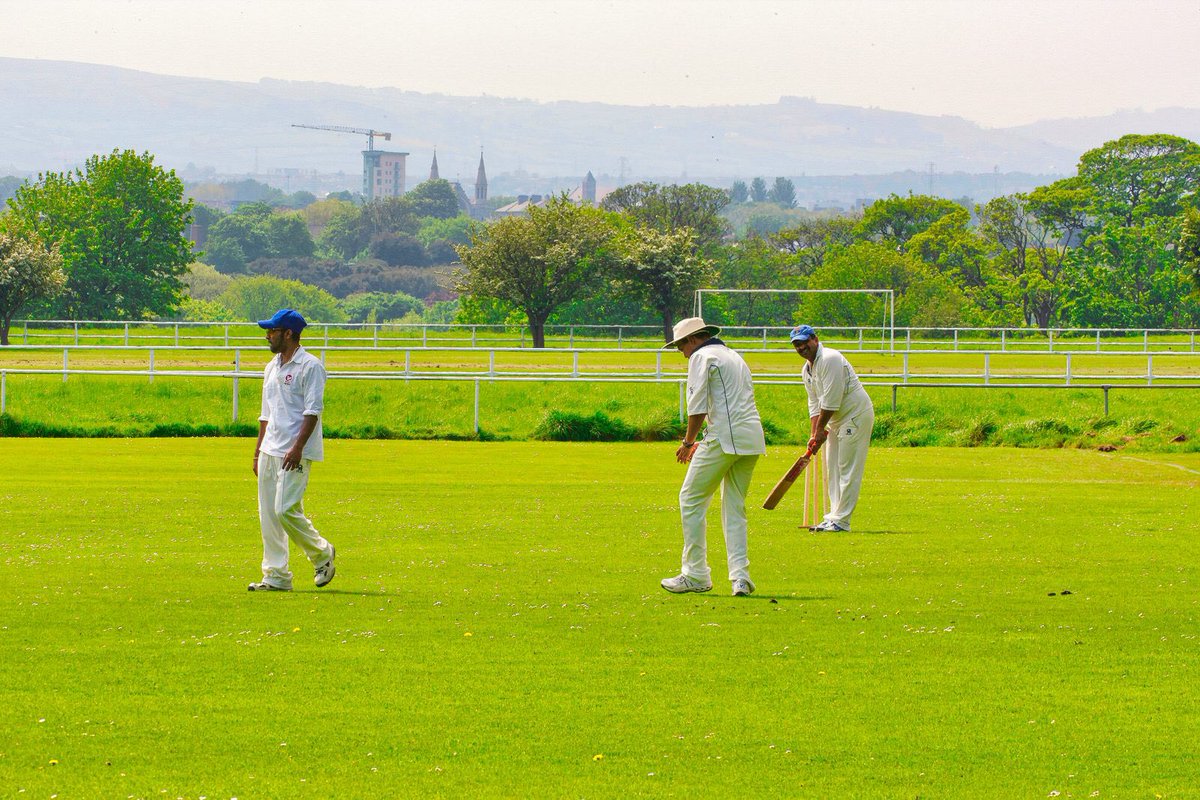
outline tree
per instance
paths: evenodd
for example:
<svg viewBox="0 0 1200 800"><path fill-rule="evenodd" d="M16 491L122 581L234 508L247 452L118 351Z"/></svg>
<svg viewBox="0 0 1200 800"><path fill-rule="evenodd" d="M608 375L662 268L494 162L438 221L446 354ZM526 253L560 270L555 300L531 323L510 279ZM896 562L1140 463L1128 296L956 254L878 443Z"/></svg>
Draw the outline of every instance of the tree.
<svg viewBox="0 0 1200 800"><path fill-rule="evenodd" d="M472 232L470 245L457 248L466 272L459 274L456 287L459 291L508 303L526 315L535 348L544 347L544 328L547 319L559 306L584 295L600 284L615 259L614 230L603 212L595 208L575 206L563 195L550 199L546 206L531 206L527 216L503 218Z"/></svg>
<svg viewBox="0 0 1200 800"><path fill-rule="evenodd" d="M1181 226L1180 239L1178 249L1180 260L1190 272L1197 292L1200 292L1200 210L1193 208L1189 208L1185 211Z"/></svg>
<svg viewBox="0 0 1200 800"><path fill-rule="evenodd" d="M443 179L423 181L404 196L417 217L431 217L439 219L451 219L462 213L458 200L450 183Z"/></svg>
<svg viewBox="0 0 1200 800"><path fill-rule="evenodd" d="M732 185L730 191L730 196L732 204L741 204L746 202L749 198L749 190L746 183L741 180L735 180Z"/></svg>
<svg viewBox="0 0 1200 800"><path fill-rule="evenodd" d="M12 319L18 311L35 301L55 296L66 285L66 275L63 269L61 256L55 248L47 248L36 234L17 230L15 224L2 224L0 228L0 345L7 346Z"/></svg>
<svg viewBox="0 0 1200 800"><path fill-rule="evenodd" d="M300 258L313 256L315 246L303 216L297 212L279 211L264 203L250 203L239 207L236 211L218 220L210 229L206 246L208 260L223 271L229 273L244 273L249 263L262 258Z"/></svg>
<svg viewBox="0 0 1200 800"><path fill-rule="evenodd" d="M65 289L51 304L51 314L77 319L139 319L148 316L170 314L181 297L181 277L192 260L191 242L183 235L191 219L192 202L184 200L182 183L173 173L156 166L152 155L116 150L109 155L89 157L82 171L42 174L36 183L23 185L8 205L21 226L59 248L67 278Z"/></svg>
<svg viewBox="0 0 1200 800"><path fill-rule="evenodd" d="M999 284L995 292L1019 304L1023 324L1046 328L1058 321L1068 280L1067 269L1071 243L1080 233L1085 223L1086 193L1069 180L1038 189L1028 195L1020 193L996 198L980 208L980 234L995 253L994 263Z"/></svg>
<svg viewBox="0 0 1200 800"><path fill-rule="evenodd" d="M292 308L300 312L308 321L334 323L346 321L346 315L334 297L323 290L296 281L263 275L250 277L237 277L216 301L235 314L238 319L249 320L267 319L280 308Z"/></svg>
<svg viewBox="0 0 1200 800"><path fill-rule="evenodd" d="M768 199L773 202L784 208L793 208L796 204L796 195L794 185L790 179L782 177L777 177L772 187L768 193Z"/></svg>
<svg viewBox="0 0 1200 800"><path fill-rule="evenodd" d="M227 289L233 279L229 276L218 271L210 265L200 262L191 264L187 273L184 278L188 296L197 300L210 301L214 300Z"/></svg>
<svg viewBox="0 0 1200 800"><path fill-rule="evenodd" d="M381 322L398 320L413 312L419 314L425 310L425 304L416 298L402 292L389 293L377 292L351 294L341 301L341 306L348 316L348 321L357 323L370 322Z"/></svg>
<svg viewBox="0 0 1200 800"><path fill-rule="evenodd" d="M1200 146L1184 138L1164 134L1144 135L1130 134L1087 152L1079 160L1078 177L1092 189L1094 201L1091 211L1096 217L1115 217L1124 225L1131 226L1148 217L1169 217L1180 213L1184 199L1194 195L1200 179Z"/></svg>
<svg viewBox="0 0 1200 800"><path fill-rule="evenodd" d="M672 185L666 186L643 182L624 186L607 195L600 205L606 210L620 212L636 224L666 233L686 227L692 229L696 248L700 252L710 252L721 243L728 226L719 213L729 204L730 198L726 191L701 184Z"/></svg>
<svg viewBox="0 0 1200 800"><path fill-rule="evenodd" d="M428 256L426 250L417 238L408 234L381 234L371 241L368 250L370 257L380 260L391 266L425 266L428 262Z"/></svg>
<svg viewBox="0 0 1200 800"><path fill-rule="evenodd" d="M911 195L904 197L893 194L887 198L876 201L866 208L857 231L859 236L890 242L897 246L903 246L914 236L922 232L939 219L961 207L952 201L926 195Z"/></svg>
<svg viewBox="0 0 1200 800"><path fill-rule="evenodd" d="M768 192L765 180L761 177L755 177L751 183L749 191L751 201L757 203L766 202L768 198Z"/></svg>
<svg viewBox="0 0 1200 800"><path fill-rule="evenodd" d="M855 228L859 222L856 218L840 217L803 219L790 226L781 229L768 237L768 241L776 248L793 256L796 274L803 276L811 275L823 262L826 253L831 247L848 245L855 241Z"/></svg>
<svg viewBox="0 0 1200 800"><path fill-rule="evenodd" d="M624 233L621 239L622 253L615 266L614 273L618 287L624 292L639 298L658 313L663 327L664 341L670 341L677 313L686 309L696 290L705 284L713 274L712 263L695 255L692 231L687 227L664 233L647 227L635 226Z"/></svg>

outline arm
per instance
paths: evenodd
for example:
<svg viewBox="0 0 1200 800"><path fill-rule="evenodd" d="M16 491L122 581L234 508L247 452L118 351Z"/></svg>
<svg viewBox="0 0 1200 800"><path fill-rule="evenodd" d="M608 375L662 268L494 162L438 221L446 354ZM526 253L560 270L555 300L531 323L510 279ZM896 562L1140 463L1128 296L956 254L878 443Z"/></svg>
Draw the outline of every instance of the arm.
<svg viewBox="0 0 1200 800"><path fill-rule="evenodd" d="M265 419L260 419L259 430L253 457L253 471L256 476L258 475L258 461L262 443L268 424Z"/></svg>
<svg viewBox="0 0 1200 800"><path fill-rule="evenodd" d="M834 410L822 409L818 415L811 417L811 422L812 426L810 439L808 445L809 449L815 454L828 438L828 426L831 419L835 412Z"/></svg>
<svg viewBox="0 0 1200 800"><path fill-rule="evenodd" d="M297 469L303 456L304 447L315 429L318 420L318 416L305 414L303 419L300 431L297 436L296 440L283 459L282 468L286 471Z"/></svg>
<svg viewBox="0 0 1200 800"><path fill-rule="evenodd" d="M676 450L676 458L679 463L688 463L694 454L701 428L706 417L706 413L688 415L688 424L684 439Z"/></svg>

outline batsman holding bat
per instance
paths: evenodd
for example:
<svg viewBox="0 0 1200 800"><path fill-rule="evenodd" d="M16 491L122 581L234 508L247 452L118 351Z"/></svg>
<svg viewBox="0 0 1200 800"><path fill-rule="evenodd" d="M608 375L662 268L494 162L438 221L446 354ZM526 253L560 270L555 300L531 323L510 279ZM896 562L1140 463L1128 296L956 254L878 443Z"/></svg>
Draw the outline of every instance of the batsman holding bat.
<svg viewBox="0 0 1200 800"><path fill-rule="evenodd" d="M874 419L873 405L852 367L840 352L820 344L818 336L810 325L800 325L791 331L790 340L797 353L807 361L801 372L807 392L811 430L808 451L815 454L824 449L828 489L828 511L814 530L829 531L849 531L851 516L858 501Z"/></svg>
<svg viewBox="0 0 1200 800"><path fill-rule="evenodd" d="M689 465L679 496L684 540L681 575L661 581L662 588L674 593L709 591L713 587L706 554L706 512L716 488L721 487L722 523L726 545L729 577L734 596L750 595L755 588L748 571L745 495L758 458L765 453L764 433L755 403L751 374L744 360L715 336L720 330L697 317L685 319L674 326L673 339L663 349L676 348L689 360L686 394L688 421L686 434L676 453L676 460ZM698 440L705 422L707 426L704 440Z"/></svg>

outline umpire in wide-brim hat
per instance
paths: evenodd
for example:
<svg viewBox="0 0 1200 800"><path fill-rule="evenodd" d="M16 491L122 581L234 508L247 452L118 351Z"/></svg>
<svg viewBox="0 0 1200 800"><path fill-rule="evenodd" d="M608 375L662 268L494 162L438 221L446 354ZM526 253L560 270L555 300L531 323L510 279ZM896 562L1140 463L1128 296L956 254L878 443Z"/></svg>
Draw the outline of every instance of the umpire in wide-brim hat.
<svg viewBox="0 0 1200 800"><path fill-rule="evenodd" d="M677 347L680 343L695 335L703 333L709 337L716 336L720 331L719 327L706 324L701 317L694 317L681 320L673 326L673 339L664 345L661 349L669 349Z"/></svg>

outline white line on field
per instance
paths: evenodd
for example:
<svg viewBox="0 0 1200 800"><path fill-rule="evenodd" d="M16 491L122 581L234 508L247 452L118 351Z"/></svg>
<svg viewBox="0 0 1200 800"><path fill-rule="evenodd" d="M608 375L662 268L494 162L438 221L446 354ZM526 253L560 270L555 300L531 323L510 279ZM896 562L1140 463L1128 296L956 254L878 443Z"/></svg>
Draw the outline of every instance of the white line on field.
<svg viewBox="0 0 1200 800"><path fill-rule="evenodd" d="M1122 456L1123 459L1150 465L1168 466L1195 475L1200 475L1200 470L1192 469L1181 465L1168 462L1161 462L1128 456Z"/></svg>

